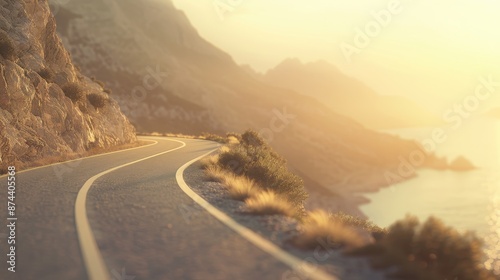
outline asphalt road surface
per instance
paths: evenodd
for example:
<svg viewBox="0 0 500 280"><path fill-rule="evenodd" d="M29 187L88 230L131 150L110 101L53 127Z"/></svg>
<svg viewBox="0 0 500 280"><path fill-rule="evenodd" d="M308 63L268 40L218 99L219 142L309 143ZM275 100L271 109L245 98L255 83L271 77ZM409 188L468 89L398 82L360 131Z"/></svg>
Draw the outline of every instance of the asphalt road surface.
<svg viewBox="0 0 500 280"><path fill-rule="evenodd" d="M41 280L100 279L133 280L176 279L282 279L283 273L290 268L275 257L262 250L204 210L194 210L187 206L193 204L193 199L179 187L176 173L181 166L217 148L219 144L200 140L143 137L143 140L151 140L151 145L30 170L16 174L16 273L7 271L7 226L0 230L0 246L3 257L0 279ZM7 225L7 179L4 175L0 180L3 186L0 194L1 202L5 209L0 209L2 219ZM186 218L190 211L197 211L196 224ZM183 175L189 177L189 172Z"/></svg>

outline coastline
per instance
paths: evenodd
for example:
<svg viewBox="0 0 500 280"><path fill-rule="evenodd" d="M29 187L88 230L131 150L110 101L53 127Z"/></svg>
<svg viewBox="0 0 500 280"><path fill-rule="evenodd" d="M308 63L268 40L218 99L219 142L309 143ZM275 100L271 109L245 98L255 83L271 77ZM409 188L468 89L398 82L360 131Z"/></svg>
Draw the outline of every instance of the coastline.
<svg viewBox="0 0 500 280"><path fill-rule="evenodd" d="M306 203L306 209L310 210L315 209L323 209L330 212L342 212L363 218L369 217L360 209L360 206L372 202L362 194L369 193L374 193L391 186L397 183L415 178L418 174L414 173L410 176L400 177L404 180L393 182L388 181L384 174L395 171L391 169L385 169L383 170L373 170L370 172L363 172L363 176L349 176L349 180L345 180L340 184L333 185L329 187L317 186L306 186L307 190L310 195Z"/></svg>
<svg viewBox="0 0 500 280"><path fill-rule="evenodd" d="M382 169L362 170L353 174L346 174L345 179L340 183L334 184L329 187L322 186L315 182L311 185L311 180L306 180L306 188L310 196L306 203L306 209L310 210L315 209L322 209L332 212L342 212L363 218L369 218L360 208L360 206L371 202L364 194L376 193L383 189L418 177L418 171L426 169L440 171L446 171L465 172L478 169L468 161L465 157L459 157L461 164L456 165L448 163L446 158L440 158L431 154L423 165L419 167L410 165L408 170L402 170L402 166Z"/></svg>

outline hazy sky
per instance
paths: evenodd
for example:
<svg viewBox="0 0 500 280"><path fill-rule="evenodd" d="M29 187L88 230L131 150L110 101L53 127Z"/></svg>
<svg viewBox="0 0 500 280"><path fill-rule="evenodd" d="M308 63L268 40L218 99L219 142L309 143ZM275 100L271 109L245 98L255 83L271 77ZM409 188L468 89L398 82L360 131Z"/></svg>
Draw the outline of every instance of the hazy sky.
<svg viewBox="0 0 500 280"><path fill-rule="evenodd" d="M418 101L438 113L462 101L466 97L473 94L481 76L487 77L491 75L493 80L500 81L500 3L496 0L420 0L406 0L400 1L380 0L179 0L172 0L177 7L186 12L187 16L203 37L230 54L240 64L249 64L258 71L264 72L288 57L298 57L304 62L326 59L345 72L360 79L382 94L403 95ZM496 87L496 94L481 103L481 109L500 104L500 87ZM344 50L355 50L348 60ZM374 14L378 14L380 23L376 23ZM368 41L362 41L368 30ZM358 29L363 31L364 35L358 35ZM359 42L355 42L356 35L361 38Z"/></svg>

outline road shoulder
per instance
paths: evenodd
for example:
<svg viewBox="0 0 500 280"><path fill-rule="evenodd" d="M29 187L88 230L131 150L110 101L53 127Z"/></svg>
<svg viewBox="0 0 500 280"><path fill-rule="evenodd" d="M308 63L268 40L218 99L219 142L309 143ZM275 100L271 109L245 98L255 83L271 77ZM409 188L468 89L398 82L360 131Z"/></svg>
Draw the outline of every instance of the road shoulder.
<svg viewBox="0 0 500 280"><path fill-rule="evenodd" d="M299 224L294 219L276 215L268 216L258 216L246 214L244 210L244 203L242 202L230 199L227 191L220 183L207 181L200 164L197 162L186 169L184 176L187 185L196 193L212 205L226 214L240 224L246 227L265 238L302 261L301 266L297 271L303 271L309 269L320 269L340 278L341 279L361 279L380 280L385 279L381 273L375 272L371 269L366 259L349 257L343 255L341 250L337 249L333 250L324 250L324 248L319 248L313 251L304 251L297 249L289 244L288 240L298 232ZM192 204L182 205L181 213L186 221L194 222L202 216L200 211L206 211L193 202ZM302 275L291 269L282 272L282 279L305 279Z"/></svg>

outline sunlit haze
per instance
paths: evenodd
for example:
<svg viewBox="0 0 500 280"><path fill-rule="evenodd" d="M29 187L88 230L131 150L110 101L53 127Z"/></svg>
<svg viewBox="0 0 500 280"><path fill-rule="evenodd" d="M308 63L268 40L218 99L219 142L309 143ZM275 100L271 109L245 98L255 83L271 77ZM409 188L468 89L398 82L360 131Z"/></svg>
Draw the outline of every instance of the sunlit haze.
<svg viewBox="0 0 500 280"><path fill-rule="evenodd" d="M4 222L0 242L4 257L0 280L203 279L276 279L369 280L410 279L500 280L500 0L44 0L11 0L0 3L0 174Z"/></svg>
<svg viewBox="0 0 500 280"><path fill-rule="evenodd" d="M358 78L382 94L407 96L440 113L473 92L481 76L492 75L494 80L500 80L500 38L497 34L497 29L500 24L498 13L500 5L497 1L394 1L366 0L358 1L324 0L277 0L273 1L255 0L232 1L238 4L230 11L225 12L222 21L214 6L225 7L213 0L195 1L174 0L176 7L183 10L202 36L217 46L230 53L239 64L248 64L262 73L289 57L296 57L305 62L326 59L345 72ZM374 19L373 14L387 9L394 4L400 12L392 15L386 26L382 26L379 32L375 29L368 45L352 55L350 63L340 48L344 42L353 46L357 28L364 30ZM481 105L482 110L499 103L500 98L493 96Z"/></svg>

